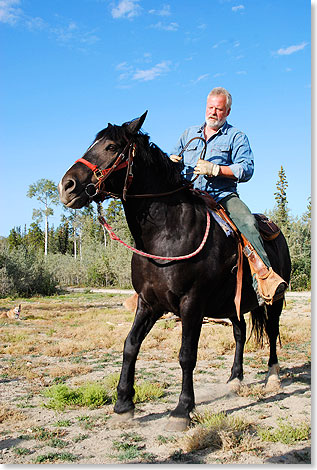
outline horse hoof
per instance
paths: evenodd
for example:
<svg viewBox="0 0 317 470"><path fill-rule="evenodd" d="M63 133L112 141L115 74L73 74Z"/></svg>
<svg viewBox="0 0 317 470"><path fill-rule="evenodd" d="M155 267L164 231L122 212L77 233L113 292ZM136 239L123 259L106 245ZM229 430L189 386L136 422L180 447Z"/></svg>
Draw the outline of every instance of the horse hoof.
<svg viewBox="0 0 317 470"><path fill-rule="evenodd" d="M185 431L188 427L190 423L190 419L189 418L171 417L170 417L165 428L166 431L173 432L180 432Z"/></svg>
<svg viewBox="0 0 317 470"><path fill-rule="evenodd" d="M228 382L228 387L229 393L238 393L242 385L242 381L237 378L234 379Z"/></svg>
<svg viewBox="0 0 317 470"><path fill-rule="evenodd" d="M280 379L279 378L279 374L280 368L278 364L274 364L273 366L269 367L269 370L267 376L265 388L265 391L269 392L273 391L277 391L281 389Z"/></svg>
<svg viewBox="0 0 317 470"><path fill-rule="evenodd" d="M119 413L121 414L116 413L112 416L111 420L112 424L117 425L125 424L129 424L132 420L134 416L134 410L130 410L124 413Z"/></svg>

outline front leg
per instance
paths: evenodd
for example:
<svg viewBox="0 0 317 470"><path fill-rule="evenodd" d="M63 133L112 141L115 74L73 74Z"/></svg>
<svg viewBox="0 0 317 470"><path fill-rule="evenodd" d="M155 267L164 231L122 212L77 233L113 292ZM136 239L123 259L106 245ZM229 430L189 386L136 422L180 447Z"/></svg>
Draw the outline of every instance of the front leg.
<svg viewBox="0 0 317 470"><path fill-rule="evenodd" d="M189 415L195 406L194 390L193 383L193 371L196 365L198 345L202 323L202 317L199 317L196 312L192 310L181 316L182 320L182 342L179 356L179 360L182 370L182 388L177 407L171 412L167 428L168 431L182 431L186 429L190 422L190 417Z"/></svg>
<svg viewBox="0 0 317 470"><path fill-rule="evenodd" d="M246 339L246 324L243 315L242 315L240 320L236 317L231 318L233 326L233 331L236 344L234 360L232 368L230 377L228 381L229 387L231 391L238 391L240 387L241 383L243 379L243 357L244 347Z"/></svg>
<svg viewBox="0 0 317 470"><path fill-rule="evenodd" d="M139 297L137 310L134 321L131 329L125 341L123 353L123 360L120 378L117 390L118 397L114 409L115 413L122 414L120 415L127 413L127 418L132 416L134 408L133 397L135 393L134 388L135 365L138 353L140 349L142 342L157 320L162 315L162 311L156 312Z"/></svg>

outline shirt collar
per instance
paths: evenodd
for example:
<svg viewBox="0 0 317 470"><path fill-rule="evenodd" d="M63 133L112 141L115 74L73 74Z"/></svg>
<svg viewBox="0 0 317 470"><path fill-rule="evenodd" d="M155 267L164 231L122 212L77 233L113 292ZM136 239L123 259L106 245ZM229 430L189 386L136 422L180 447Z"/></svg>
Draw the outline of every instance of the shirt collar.
<svg viewBox="0 0 317 470"><path fill-rule="evenodd" d="M225 121L225 122L222 126L217 132L216 134L220 133L225 134L227 134L228 130L228 126L229 128L227 121ZM200 133L202 133L206 124L207 123L203 123L199 128L197 132Z"/></svg>

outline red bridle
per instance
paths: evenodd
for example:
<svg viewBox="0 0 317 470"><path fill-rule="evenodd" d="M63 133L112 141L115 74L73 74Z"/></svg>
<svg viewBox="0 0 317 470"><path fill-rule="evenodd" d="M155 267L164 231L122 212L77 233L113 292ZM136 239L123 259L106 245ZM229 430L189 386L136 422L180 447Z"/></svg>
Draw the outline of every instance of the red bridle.
<svg viewBox="0 0 317 470"><path fill-rule="evenodd" d="M126 167L127 169L123 191L123 199L125 200L127 190L131 184L133 179L132 166L136 150L136 144L129 141L122 152L116 157L114 162L111 167L102 169L82 157L74 162L76 163L80 162L87 166L93 173L97 180L96 184L90 183L86 186L85 191L87 195L91 198L95 196L101 192L111 195L112 193L106 191L102 191L101 188L102 183L115 171L118 171ZM129 148L128 157L125 154Z"/></svg>

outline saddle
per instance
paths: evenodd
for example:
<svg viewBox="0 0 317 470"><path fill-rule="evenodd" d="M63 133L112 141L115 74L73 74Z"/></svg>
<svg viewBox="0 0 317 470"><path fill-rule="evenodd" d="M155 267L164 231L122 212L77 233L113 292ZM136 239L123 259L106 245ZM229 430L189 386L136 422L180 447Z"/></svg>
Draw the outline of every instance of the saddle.
<svg viewBox="0 0 317 470"><path fill-rule="evenodd" d="M230 226L238 240L237 278L236 289L234 301L238 318L240 321L240 309L243 273L243 254L245 254L248 259L252 273L252 268L258 268L254 271L259 273L260 265L256 266L257 259L260 260L260 264L264 265L264 264L257 254L256 260L250 261L255 252L253 248L241 232L240 232L223 207L212 198L207 192L195 189L191 190L204 201L208 209L213 211L224 221ZM278 237L280 230L275 223L262 214L254 214L258 224L259 231L263 239L267 241L271 241Z"/></svg>

